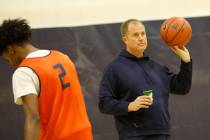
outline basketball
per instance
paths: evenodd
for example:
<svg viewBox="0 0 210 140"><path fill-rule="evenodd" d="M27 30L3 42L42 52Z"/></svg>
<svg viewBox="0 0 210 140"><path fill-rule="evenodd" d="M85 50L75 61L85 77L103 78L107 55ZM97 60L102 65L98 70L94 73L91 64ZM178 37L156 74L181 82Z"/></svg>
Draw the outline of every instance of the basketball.
<svg viewBox="0 0 210 140"><path fill-rule="evenodd" d="M160 31L160 35L161 37L167 45L172 47L173 46L179 46L181 48L185 45L190 41L192 35L192 31L191 26L188 21L183 18L179 17L173 17L164 21L161 26Z"/></svg>

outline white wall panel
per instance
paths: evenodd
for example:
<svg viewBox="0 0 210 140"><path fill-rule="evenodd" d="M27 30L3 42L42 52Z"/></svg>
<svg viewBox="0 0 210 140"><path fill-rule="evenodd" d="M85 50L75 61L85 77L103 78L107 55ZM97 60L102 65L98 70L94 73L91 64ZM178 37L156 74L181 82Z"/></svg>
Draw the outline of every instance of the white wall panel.
<svg viewBox="0 0 210 140"><path fill-rule="evenodd" d="M191 17L200 16L210 16L210 0L0 0L0 21L7 18L11 18L22 17L28 19L30 23L33 28L55 27L74 26L79 26L96 24L109 23L121 22L129 18L137 18L141 20L151 20L167 18L173 16Z"/></svg>

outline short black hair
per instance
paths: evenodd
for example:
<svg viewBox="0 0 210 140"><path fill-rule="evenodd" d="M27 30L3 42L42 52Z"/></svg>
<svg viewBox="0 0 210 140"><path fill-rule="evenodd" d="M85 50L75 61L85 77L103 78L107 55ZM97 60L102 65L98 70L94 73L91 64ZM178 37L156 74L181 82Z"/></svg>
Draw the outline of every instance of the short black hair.
<svg viewBox="0 0 210 140"><path fill-rule="evenodd" d="M22 43L27 42L30 40L31 36L31 27L30 27L25 19L18 18L16 19L12 19L4 20L1 26L0 27L0 56L6 50L7 50L8 45L18 44Z"/></svg>

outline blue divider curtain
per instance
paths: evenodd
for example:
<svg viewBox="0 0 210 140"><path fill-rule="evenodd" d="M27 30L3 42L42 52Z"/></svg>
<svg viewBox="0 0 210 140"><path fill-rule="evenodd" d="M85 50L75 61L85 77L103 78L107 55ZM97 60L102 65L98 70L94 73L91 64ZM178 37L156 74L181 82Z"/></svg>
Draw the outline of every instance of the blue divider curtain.
<svg viewBox="0 0 210 140"><path fill-rule="evenodd" d="M114 125L113 117L109 115L101 114L98 109L98 92L99 84L103 71L107 64L115 58L124 47L120 37L120 23L116 24L109 24L78 27L35 29L33 31L32 43L37 47L41 49L54 49L59 50L67 54L72 59L76 66L83 91L89 117L93 127L93 131L95 140L117 140L118 138L117 132ZM198 18L191 18L187 19L191 24L193 31L192 39L187 46L191 54L193 61L193 81L191 90L189 95L181 96L171 95L169 109L171 114L172 130L172 140L206 140L210 139L210 67L209 56L210 44L210 17L200 17ZM15 69L12 68L1 59L0 60L0 126L0 140L23 140L23 115L21 106L14 105L11 82L12 74ZM163 21L146 21L144 23L146 28L148 40L148 48L146 51L147 54L157 61L168 66L173 71L177 72L179 69L180 60L164 43L161 39L159 33L160 26Z"/></svg>

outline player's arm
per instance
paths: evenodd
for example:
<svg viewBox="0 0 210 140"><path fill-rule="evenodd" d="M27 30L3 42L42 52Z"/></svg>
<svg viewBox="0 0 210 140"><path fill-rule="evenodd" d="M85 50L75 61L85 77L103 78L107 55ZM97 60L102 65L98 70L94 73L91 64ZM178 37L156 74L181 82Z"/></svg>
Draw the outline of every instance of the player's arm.
<svg viewBox="0 0 210 140"><path fill-rule="evenodd" d="M17 68L13 75L13 80L12 78L13 85L13 89L15 101L15 103L19 105L23 105L24 117L24 140L38 140L39 132L39 122L38 103L39 81L38 77L30 68L26 67L20 67L18 68Z"/></svg>
<svg viewBox="0 0 210 140"><path fill-rule="evenodd" d="M33 94L30 94L22 97L24 113L25 120L24 121L24 140L38 140L39 138L40 122L38 108L38 100L37 95Z"/></svg>

